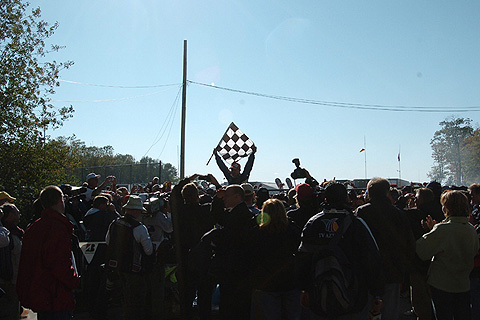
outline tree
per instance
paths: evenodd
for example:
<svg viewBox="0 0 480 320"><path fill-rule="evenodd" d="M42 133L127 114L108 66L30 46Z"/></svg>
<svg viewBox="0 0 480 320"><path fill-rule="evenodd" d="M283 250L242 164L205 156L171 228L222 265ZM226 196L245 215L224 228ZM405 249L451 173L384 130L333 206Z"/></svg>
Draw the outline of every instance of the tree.
<svg viewBox="0 0 480 320"><path fill-rule="evenodd" d="M464 154L465 159L464 164L464 174L465 182L468 184L476 183L480 182L480 129L476 129L473 133L473 135L465 139L462 150Z"/></svg>
<svg viewBox="0 0 480 320"><path fill-rule="evenodd" d="M432 156L434 160L434 165L429 175L431 178L438 179L439 182L444 182L448 179L458 185L462 185L464 183L463 172L463 165L465 156L462 152L463 145L466 138L470 137L473 133L473 129L470 125L472 119L464 118L455 118L448 118L439 123L442 128L436 131L431 141L432 151Z"/></svg>
<svg viewBox="0 0 480 320"><path fill-rule="evenodd" d="M57 110L50 102L50 96L55 93L54 89L59 85L58 79L60 70L70 67L74 62L69 61L62 63L46 60L46 54L58 51L61 47L53 44L47 51L45 41L51 36L58 27L58 23L51 25L41 19L41 12L39 8L34 9L27 15L28 4L24 4L21 0L3 0L0 5L0 118L3 120L0 125L0 138L4 141L20 140L31 135L40 136L46 129L61 126L63 121L72 115L73 107L63 107Z"/></svg>
<svg viewBox="0 0 480 320"><path fill-rule="evenodd" d="M51 103L50 96L55 93L55 87L59 86L58 78L60 70L70 67L74 62L59 63L55 61L49 61L47 57L59 50L60 46L53 45L47 48L46 42L58 27L57 23L50 25L41 19L41 12L39 8L27 12L28 5L19 0L1 0L0 5L0 120L0 156L1 162L0 175L0 188L7 191L21 200L36 196L45 185L59 183L64 177L64 168L75 161L69 157L67 141L61 139L53 141L44 135L47 129L60 127L64 120L72 116L73 106L56 109Z"/></svg>

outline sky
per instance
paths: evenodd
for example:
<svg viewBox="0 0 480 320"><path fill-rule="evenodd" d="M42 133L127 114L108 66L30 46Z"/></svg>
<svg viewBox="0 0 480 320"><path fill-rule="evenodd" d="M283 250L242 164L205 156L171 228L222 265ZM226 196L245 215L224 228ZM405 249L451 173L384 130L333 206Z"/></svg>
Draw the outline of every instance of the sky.
<svg viewBox="0 0 480 320"><path fill-rule="evenodd" d="M213 173L220 182L223 176L214 162L206 163L229 124L233 122L252 139L258 148L250 181L272 181L277 177L284 181L295 168L291 160L295 157L317 179L352 179L378 176L424 182L432 165L430 141L442 120L452 116L469 118L478 126L478 111L460 112L462 108L480 105L480 1L359 1L353 0L339 1L307 0L298 2L265 0L220 1L98 0L30 0L31 7L41 7L43 19L51 23L58 21L60 27L48 41L65 47L47 58L59 61L74 60L74 65L60 74L61 83L52 99L56 107L72 105L76 114L61 128L47 132L53 137L74 135L90 146L112 145L116 153L131 154L139 161L144 155L179 166L184 39L187 42L187 92L185 174ZM405 106L414 111L392 111L338 107L281 100L226 90L222 88L272 96L360 105L378 105L390 110L392 106ZM445 112L419 112L419 107L448 107Z"/></svg>

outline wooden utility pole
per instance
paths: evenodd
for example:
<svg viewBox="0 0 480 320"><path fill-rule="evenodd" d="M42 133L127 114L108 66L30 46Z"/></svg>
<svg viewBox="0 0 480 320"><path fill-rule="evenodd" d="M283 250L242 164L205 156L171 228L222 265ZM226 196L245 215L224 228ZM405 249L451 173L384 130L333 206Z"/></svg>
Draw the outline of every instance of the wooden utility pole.
<svg viewBox="0 0 480 320"><path fill-rule="evenodd" d="M187 73L187 40L184 40L184 52L183 75L183 80L182 103L182 113L181 136L181 141L180 162L180 179L185 179L185 134L186 112L186 95Z"/></svg>

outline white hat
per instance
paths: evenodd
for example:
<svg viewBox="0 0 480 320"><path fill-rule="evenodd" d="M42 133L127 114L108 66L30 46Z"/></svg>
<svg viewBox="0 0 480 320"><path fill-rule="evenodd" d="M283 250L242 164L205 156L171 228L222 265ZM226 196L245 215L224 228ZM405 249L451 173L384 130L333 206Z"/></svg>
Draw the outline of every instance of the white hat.
<svg viewBox="0 0 480 320"><path fill-rule="evenodd" d="M134 195L130 195L127 202L123 207L123 208L128 209L132 209L141 210L145 212L147 211L143 206L143 204L142 199L138 196Z"/></svg>
<svg viewBox="0 0 480 320"><path fill-rule="evenodd" d="M89 173L86 178L87 183L88 181L89 180L93 178L98 178L101 176L99 175L98 175L92 172L93 173Z"/></svg>
<svg viewBox="0 0 480 320"><path fill-rule="evenodd" d="M245 196L248 196L254 194L254 190L252 185L248 183L242 183L241 186L244 190L245 194Z"/></svg>

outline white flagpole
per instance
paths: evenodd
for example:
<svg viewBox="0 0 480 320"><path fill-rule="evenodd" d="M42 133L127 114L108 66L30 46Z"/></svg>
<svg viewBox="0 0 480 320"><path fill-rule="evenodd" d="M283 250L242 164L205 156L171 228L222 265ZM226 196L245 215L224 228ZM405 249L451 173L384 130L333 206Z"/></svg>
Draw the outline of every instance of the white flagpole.
<svg viewBox="0 0 480 320"><path fill-rule="evenodd" d="M399 176L399 186L401 186L401 155L400 144L399 146L398 158L398 162L399 170L398 168Z"/></svg>
<svg viewBox="0 0 480 320"><path fill-rule="evenodd" d="M367 155L366 142L366 138L364 134L364 161L365 178L366 180L367 178Z"/></svg>

